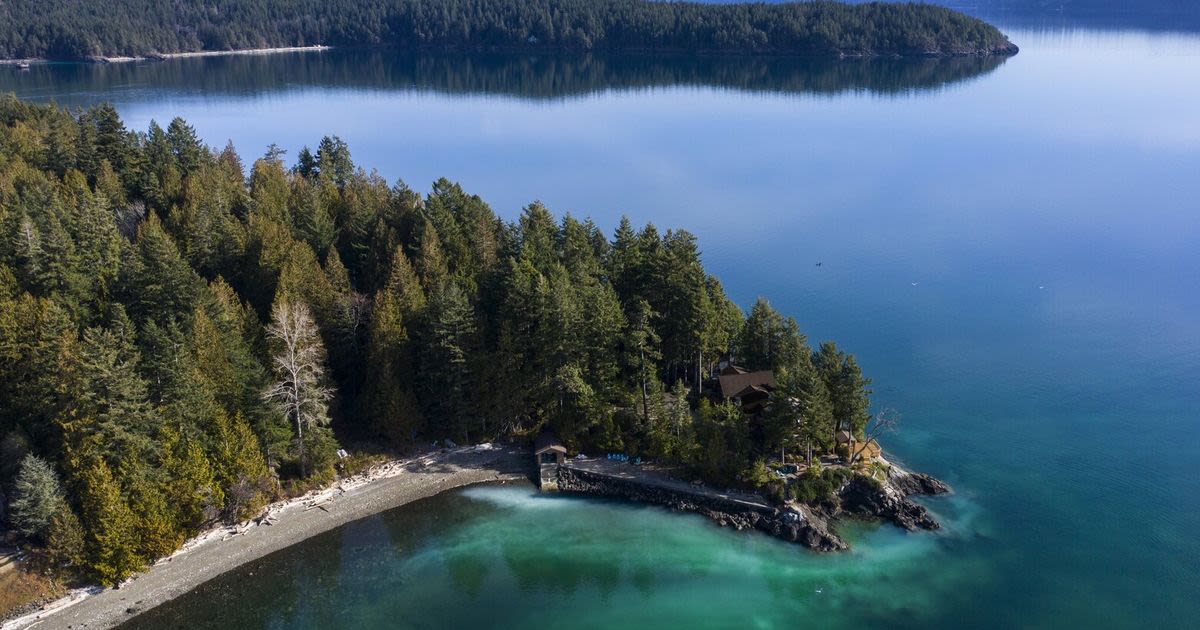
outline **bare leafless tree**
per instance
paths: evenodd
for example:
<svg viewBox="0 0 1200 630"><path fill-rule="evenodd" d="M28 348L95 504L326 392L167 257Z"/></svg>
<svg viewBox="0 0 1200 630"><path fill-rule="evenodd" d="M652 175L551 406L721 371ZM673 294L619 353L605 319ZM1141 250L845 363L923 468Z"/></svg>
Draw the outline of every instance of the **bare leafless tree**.
<svg viewBox="0 0 1200 630"><path fill-rule="evenodd" d="M333 397L333 390L324 385L325 367L325 351L310 310L303 302L280 299L272 307L272 321L266 332L273 346L272 368L276 378L262 396L295 426L302 472L307 475L305 468L304 430L329 424L328 401Z"/></svg>
<svg viewBox="0 0 1200 630"><path fill-rule="evenodd" d="M856 452L851 443L850 465L853 465L858 455L867 449L872 442L878 445L878 438L884 434L897 432L900 421L900 415L895 409L887 408L881 410L873 416L867 425L861 447Z"/></svg>

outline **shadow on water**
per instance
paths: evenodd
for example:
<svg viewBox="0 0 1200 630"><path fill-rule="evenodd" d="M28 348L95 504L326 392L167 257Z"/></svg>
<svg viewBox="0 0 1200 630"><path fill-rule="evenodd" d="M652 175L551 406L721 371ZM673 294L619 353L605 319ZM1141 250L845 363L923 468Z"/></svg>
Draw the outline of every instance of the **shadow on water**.
<svg viewBox="0 0 1200 630"><path fill-rule="evenodd" d="M384 91L427 91L463 95L480 94L539 100L565 99L600 92L679 87L701 87L765 93L830 94L853 92L898 95L938 89L988 74L1005 62L1006 58L855 59L841 60L769 57L704 57L628 55L418 55L388 51L337 50L320 53L177 59L167 61L107 64L45 64L22 71L0 72L0 91L13 91L23 98L54 99L64 105L84 104L97 93L136 92L147 89L216 95L246 96L306 87L343 88Z"/></svg>

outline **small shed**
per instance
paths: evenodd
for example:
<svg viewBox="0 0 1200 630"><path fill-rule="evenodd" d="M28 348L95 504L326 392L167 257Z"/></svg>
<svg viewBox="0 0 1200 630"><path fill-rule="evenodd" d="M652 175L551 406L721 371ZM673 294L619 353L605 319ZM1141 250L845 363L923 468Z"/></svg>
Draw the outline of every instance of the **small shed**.
<svg viewBox="0 0 1200 630"><path fill-rule="evenodd" d="M544 464L563 464L567 450L565 446L552 434L548 433L542 433L535 439L534 450L535 460L539 465Z"/></svg>
<svg viewBox="0 0 1200 630"><path fill-rule="evenodd" d="M865 441L853 440L850 432L846 430L842 430L837 433L837 445L847 445L856 460L871 460L881 457L882 451L876 441L872 440Z"/></svg>

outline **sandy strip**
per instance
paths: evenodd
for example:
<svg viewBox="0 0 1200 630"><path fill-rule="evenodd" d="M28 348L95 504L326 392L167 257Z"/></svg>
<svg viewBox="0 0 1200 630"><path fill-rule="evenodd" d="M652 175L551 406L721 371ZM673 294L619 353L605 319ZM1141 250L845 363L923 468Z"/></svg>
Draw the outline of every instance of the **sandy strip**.
<svg viewBox="0 0 1200 630"><path fill-rule="evenodd" d="M389 462L323 490L269 506L262 524L251 522L215 529L189 540L179 551L123 584L119 589L77 589L40 611L5 623L1 630L68 628L109 628L155 606L187 592L206 581L243 564L342 525L450 489L484 482L529 479L532 463L527 451L483 445L433 453L407 460Z"/></svg>
<svg viewBox="0 0 1200 630"><path fill-rule="evenodd" d="M311 46L300 46L234 50L220 51L210 51L167 53L156 55L157 58L163 58L167 59L178 58L222 56L241 55L258 55L297 52L329 51L331 46L317 45Z"/></svg>

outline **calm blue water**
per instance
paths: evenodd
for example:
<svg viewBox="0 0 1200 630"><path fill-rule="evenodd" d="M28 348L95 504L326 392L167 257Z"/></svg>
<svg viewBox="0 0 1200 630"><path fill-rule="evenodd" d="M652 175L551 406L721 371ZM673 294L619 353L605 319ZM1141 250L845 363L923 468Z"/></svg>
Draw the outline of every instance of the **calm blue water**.
<svg viewBox="0 0 1200 630"><path fill-rule="evenodd" d="M694 623L719 607L721 625L786 626L811 613L831 625L1188 627L1200 619L1200 101L1200 35L1082 30L1008 30L1022 54L993 67L836 67L611 63L599 70L589 63L436 61L426 64L348 57L182 62L115 69L63 66L0 74L0 89L74 105L111 99L133 128L181 114L214 146L231 138L249 159L273 141L293 151L330 133L347 139L357 161L421 189L441 175L457 180L509 219L534 198L613 228L622 213L664 227L685 227L699 235L706 264L743 305L764 294L797 319L813 340L834 339L855 353L875 381L875 405L900 409L904 428L884 444L902 460L951 482L959 494L931 505L951 525L943 536L865 530L853 556L823 557L718 530L697 519L576 500L560 519L576 528L538 528L538 503L479 491L401 516L415 537L397 549L362 523L295 550L269 583L311 603L283 615L268 592L214 588L178 605L235 608L254 598L265 608L243 621L250 625L385 625L396 620L519 625L532 605L556 611L574 625L590 619ZM375 613L333 615L347 584L366 590L376 577L396 594L354 601ZM551 578L521 579L529 565L569 566L575 588L556 588ZM706 568L678 572L679 553L723 545L738 553L713 549ZM374 563L318 561L333 548L349 559L359 547ZM595 552L637 543L645 558ZM837 584L837 598L814 598L822 584ZM659 535L630 543L634 529ZM605 529L583 527L608 514Z"/></svg>

